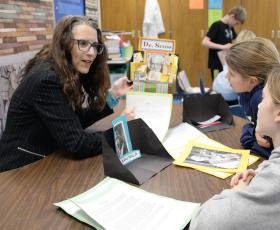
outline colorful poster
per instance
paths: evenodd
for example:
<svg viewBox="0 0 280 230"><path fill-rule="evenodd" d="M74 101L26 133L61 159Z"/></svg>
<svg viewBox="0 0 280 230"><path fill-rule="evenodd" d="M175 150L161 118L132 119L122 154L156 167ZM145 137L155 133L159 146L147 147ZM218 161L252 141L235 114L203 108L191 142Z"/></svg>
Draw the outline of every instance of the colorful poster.
<svg viewBox="0 0 280 230"><path fill-rule="evenodd" d="M190 0L189 3L189 9L203 9L204 7L204 0Z"/></svg>
<svg viewBox="0 0 280 230"><path fill-rule="evenodd" d="M222 17L222 10L218 9L209 9L208 12L208 27L210 27L213 23L214 22L220 20Z"/></svg>
<svg viewBox="0 0 280 230"><path fill-rule="evenodd" d="M208 9L222 9L223 7L223 0L208 0Z"/></svg>

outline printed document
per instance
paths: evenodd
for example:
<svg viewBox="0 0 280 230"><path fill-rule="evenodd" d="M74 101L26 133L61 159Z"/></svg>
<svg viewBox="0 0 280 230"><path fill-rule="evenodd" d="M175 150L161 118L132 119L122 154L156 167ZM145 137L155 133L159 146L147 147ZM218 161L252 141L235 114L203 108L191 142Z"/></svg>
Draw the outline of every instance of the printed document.
<svg viewBox="0 0 280 230"><path fill-rule="evenodd" d="M121 181L107 177L101 182L90 190L70 199L54 204L63 209L69 214L82 221L98 229L115 230L152 230L156 229L169 230L184 229L194 214L198 211L200 204L181 201L157 195L143 190L127 184Z"/></svg>

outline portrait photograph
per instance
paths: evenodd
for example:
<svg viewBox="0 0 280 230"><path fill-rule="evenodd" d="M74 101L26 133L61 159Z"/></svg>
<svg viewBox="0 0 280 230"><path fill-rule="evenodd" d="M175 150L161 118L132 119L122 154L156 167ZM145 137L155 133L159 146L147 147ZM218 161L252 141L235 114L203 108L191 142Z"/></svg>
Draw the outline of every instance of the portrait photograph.
<svg viewBox="0 0 280 230"><path fill-rule="evenodd" d="M247 169L249 159L250 155L250 151L243 149L234 149L224 146L219 146L221 147L214 146L199 142L200 141L195 139L188 142L183 152L174 162L175 166L176 165L193 168L213 175L213 172L220 172L229 173L242 172Z"/></svg>
<svg viewBox="0 0 280 230"><path fill-rule="evenodd" d="M127 122L125 118L125 116L121 116L119 117L113 121L113 128L115 143L116 152L119 158L121 158L127 153L133 150L132 149L132 148L129 134L127 126Z"/></svg>
<svg viewBox="0 0 280 230"><path fill-rule="evenodd" d="M237 153L232 153L216 150L207 149L194 146L191 151L187 158L186 158L184 162L208 167L211 168L232 169L232 168L236 169L239 167L241 159L241 155Z"/></svg>
<svg viewBox="0 0 280 230"><path fill-rule="evenodd" d="M147 74L147 80L152 81L160 81L161 79L161 75L164 74L165 74L167 67L170 63L169 56L168 54L156 53L151 53L147 52L146 55L146 60L148 69Z"/></svg>

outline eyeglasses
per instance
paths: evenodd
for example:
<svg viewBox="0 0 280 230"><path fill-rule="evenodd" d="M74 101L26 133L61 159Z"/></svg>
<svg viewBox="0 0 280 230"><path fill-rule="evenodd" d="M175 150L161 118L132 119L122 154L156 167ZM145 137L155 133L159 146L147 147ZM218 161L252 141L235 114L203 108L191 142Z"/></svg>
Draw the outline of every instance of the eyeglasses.
<svg viewBox="0 0 280 230"><path fill-rule="evenodd" d="M90 48L93 47L93 48L97 53L98 55L102 53L104 49L104 45L102 44L98 44L100 43L94 42L92 43L86 40L76 39L72 39L77 42L79 50L83 52L89 52Z"/></svg>

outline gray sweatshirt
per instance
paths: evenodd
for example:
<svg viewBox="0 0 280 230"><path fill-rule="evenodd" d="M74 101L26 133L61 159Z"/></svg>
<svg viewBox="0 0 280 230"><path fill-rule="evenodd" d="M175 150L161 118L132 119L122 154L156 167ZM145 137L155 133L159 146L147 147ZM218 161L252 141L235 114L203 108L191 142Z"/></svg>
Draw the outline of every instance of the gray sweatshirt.
<svg viewBox="0 0 280 230"><path fill-rule="evenodd" d="M260 164L257 170L257 174L246 188L240 191L227 189L221 193L214 196L203 204L200 210L191 222L189 230L267 230L265 229L272 230L280 229L280 146L279 148L274 149L269 159Z"/></svg>

